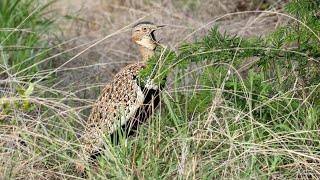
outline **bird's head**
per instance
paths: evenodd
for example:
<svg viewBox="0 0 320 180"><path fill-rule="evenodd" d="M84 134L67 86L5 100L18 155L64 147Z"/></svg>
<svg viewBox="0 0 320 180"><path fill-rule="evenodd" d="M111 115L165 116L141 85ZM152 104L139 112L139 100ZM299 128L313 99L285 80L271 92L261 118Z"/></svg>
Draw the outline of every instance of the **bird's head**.
<svg viewBox="0 0 320 180"><path fill-rule="evenodd" d="M162 26L158 26L150 22L139 22L141 23L137 23L132 29L132 32L131 37L134 42L139 45L149 50L150 50L154 51L157 46L158 43L155 38L154 32L158 29L164 27Z"/></svg>

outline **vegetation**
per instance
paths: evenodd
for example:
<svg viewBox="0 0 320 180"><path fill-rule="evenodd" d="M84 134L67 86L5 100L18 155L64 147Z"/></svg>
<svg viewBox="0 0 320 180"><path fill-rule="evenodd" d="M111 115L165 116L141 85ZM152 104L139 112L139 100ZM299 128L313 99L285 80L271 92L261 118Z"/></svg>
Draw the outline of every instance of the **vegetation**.
<svg viewBox="0 0 320 180"><path fill-rule="evenodd" d="M320 46L319 31L320 19L315 14L320 7L320 3L305 1L294 1L288 4L287 9L296 19L294 23L280 28L265 38L260 37L247 39L219 33L217 28L213 28L206 37L196 43L186 44L180 48L180 54L175 56L173 52L163 55L162 63L158 63L158 58L151 59L150 66L141 75L142 79L152 72L151 69L157 68L161 75L157 81L161 82L163 75L171 72L172 66L176 66L172 93L163 93L165 105L159 119L164 124L175 129L174 137L169 138L176 147L170 152L178 154L174 161L181 163L184 157L184 169L180 176L213 177L208 179L233 178L248 179L255 178L268 179L277 177L282 179L303 178L319 178L318 169L319 157L319 125L320 121L319 100L320 95L319 58ZM248 74L244 75L241 71L242 62L251 58L252 62L246 69ZM192 63L197 63L195 67L203 69L201 74L185 69ZM160 130L162 137L170 137L171 133L166 134L164 130ZM200 163L195 165L194 158ZM254 61L254 57L259 59ZM258 72L254 69L259 68Z"/></svg>
<svg viewBox="0 0 320 180"><path fill-rule="evenodd" d="M29 103L29 99L34 89L34 84L31 83L44 77L39 76L40 66L44 59L49 56L48 51L48 41L44 40L43 36L48 33L49 28L54 21L44 16L48 13L47 8L53 1L48 2L47 4L43 5L34 0L25 1L17 0L5 0L0 2L0 22L1 26L0 31L0 71L0 79L4 79L0 84L0 91L1 97L2 113L11 116L14 111L12 108L18 108L15 110L26 112L32 111L35 107ZM7 118L1 119L5 125L9 120L11 124L17 123L16 119ZM11 79L11 81L6 81L4 78ZM7 91L11 88L11 92Z"/></svg>
<svg viewBox="0 0 320 180"><path fill-rule="evenodd" d="M166 89L162 92L162 105L146 125L141 126L137 136L121 140L120 146L111 145L106 136L106 147L97 167L90 169L88 178L95 179L113 178L118 179L236 179L320 179L320 129L320 67L320 19L318 13L320 3L309 0L294 0L287 4L286 9L292 20L288 25L280 27L272 33L263 37L253 37L248 39L219 32L217 27L212 28L208 35L193 43L185 43L175 52L168 49L163 50L159 56L151 58L147 68L140 73L139 80L143 83L152 78L155 83L166 84ZM1 124L0 153L0 176L4 179L14 179L24 177L31 179L47 178L70 179L77 178L73 168L79 146L78 135L78 126L83 121L80 109L86 108L78 105L86 101L78 98L72 93L60 91L38 80L47 76L36 63L46 59L48 44L41 40L53 21L44 19L47 5L35 8L33 0L25 1L7 1L0 2L0 7L10 7L21 10L18 20L5 21L7 25L0 29L1 49L0 63L3 74L11 78L15 76L18 80L0 79L1 104L0 117ZM2 8L2 17L13 18L9 8ZM20 29L31 28L30 32Z"/></svg>
<svg viewBox="0 0 320 180"><path fill-rule="evenodd" d="M53 20L45 17L45 14L49 12L46 9L53 1L45 5L40 6L38 2L34 0L23 1L19 0L5 0L0 2L0 11L1 35L0 33L2 55L1 64L7 72L2 72L19 77L24 77L23 80L30 80L39 70L38 62L48 56L45 50L48 46L48 42L41 39L43 35L47 33L49 28L53 21Z"/></svg>

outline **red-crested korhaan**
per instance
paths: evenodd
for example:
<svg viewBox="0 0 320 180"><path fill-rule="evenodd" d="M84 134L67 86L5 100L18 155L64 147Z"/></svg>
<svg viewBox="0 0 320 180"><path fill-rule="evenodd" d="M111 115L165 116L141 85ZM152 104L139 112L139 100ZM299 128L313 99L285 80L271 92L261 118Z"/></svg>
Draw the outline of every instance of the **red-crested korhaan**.
<svg viewBox="0 0 320 180"><path fill-rule="evenodd" d="M159 95L161 88L150 81L144 85L140 84L137 78L139 72L146 67L148 58L154 55L158 43L155 38L154 32L161 27L149 22L141 22L132 27L131 38L138 48L142 59L133 64L128 65L115 75L112 81L107 84L94 104L86 125L83 136L81 138L82 145L78 154L79 158L76 167L77 172L83 176L85 173L85 165L91 165L94 158L94 156L98 154L105 144L103 135L110 135L111 140L116 140L116 134L119 129L127 136L134 134L140 124L146 121L160 101Z"/></svg>

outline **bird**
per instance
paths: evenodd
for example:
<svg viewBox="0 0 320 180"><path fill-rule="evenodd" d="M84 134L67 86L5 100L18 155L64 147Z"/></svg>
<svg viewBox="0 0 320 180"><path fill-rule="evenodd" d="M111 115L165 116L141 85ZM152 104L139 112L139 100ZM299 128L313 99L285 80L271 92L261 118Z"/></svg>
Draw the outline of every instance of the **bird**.
<svg viewBox="0 0 320 180"><path fill-rule="evenodd" d="M131 34L131 38L138 48L141 58L138 62L126 66L117 73L111 82L107 83L94 104L86 124L83 135L81 138L81 147L78 153L79 159L76 164L76 171L83 176L85 173L85 164L94 160L96 155L100 155L100 151L104 144L103 134L110 136L111 140L117 142L117 135L119 128L126 137L133 135L136 131L139 125L147 120L152 114L154 110L158 105L160 101L160 92L163 87L155 84L151 81L144 83L140 83L137 77L140 71L146 67L148 59L155 54L155 50L159 43L156 39L154 32L163 27L150 22L139 22L132 27Z"/></svg>

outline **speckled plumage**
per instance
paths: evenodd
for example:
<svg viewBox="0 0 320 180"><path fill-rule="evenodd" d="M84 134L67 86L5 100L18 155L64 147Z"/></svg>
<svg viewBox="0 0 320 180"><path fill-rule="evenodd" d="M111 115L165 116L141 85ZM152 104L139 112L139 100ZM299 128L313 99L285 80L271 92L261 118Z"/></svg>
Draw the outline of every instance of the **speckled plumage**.
<svg viewBox="0 0 320 180"><path fill-rule="evenodd" d="M146 23L140 23L135 26L132 31L132 40L137 44L143 60L138 63L132 64L125 67L117 74L112 81L107 84L94 104L82 137L82 147L79 153L79 160L76 166L78 173L83 174L85 170L84 163L90 160L91 156L99 151L104 145L103 134L112 136L115 131L120 128L129 135L131 134L131 129L136 129L138 125L147 119L155 105L159 102L159 87L150 83L145 86L140 85L136 77L141 70L145 68L147 59L154 54L154 51L157 45L153 33L158 27L148 22Z"/></svg>

